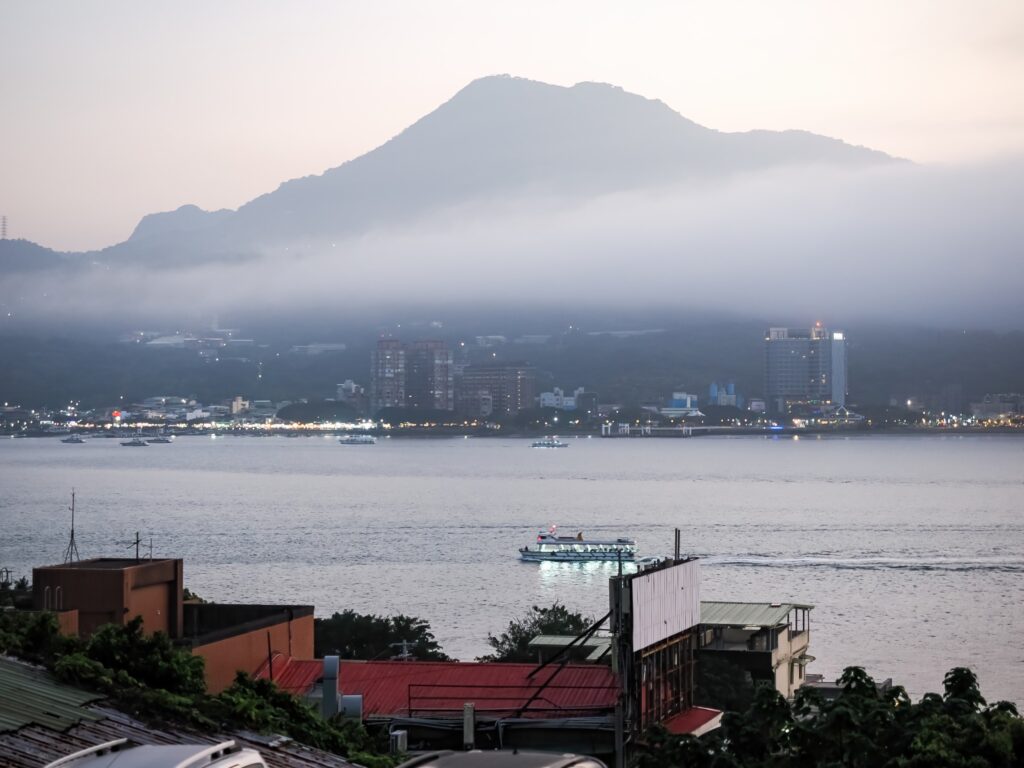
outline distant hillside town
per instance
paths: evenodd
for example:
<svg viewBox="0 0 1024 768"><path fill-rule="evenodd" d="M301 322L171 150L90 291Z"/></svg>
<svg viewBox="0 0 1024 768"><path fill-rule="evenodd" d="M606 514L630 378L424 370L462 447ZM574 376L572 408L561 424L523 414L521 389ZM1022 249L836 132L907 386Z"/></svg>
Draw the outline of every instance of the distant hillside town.
<svg viewBox="0 0 1024 768"><path fill-rule="evenodd" d="M656 397L618 398L585 381L586 372L608 366L608 343L624 357L633 345L648 345L667 336L663 328L581 334L485 335L451 343L441 335L440 323L424 328L433 335L409 339L387 332L370 345L340 341L315 341L279 348L215 325L204 333L141 331L123 337L117 349L138 350L170 379L182 368L234 374L235 395L207 398L195 393L120 395L111 403L85 403L75 396L59 406L26 406L8 400L0 406L0 430L9 435L56 435L75 431L140 429L169 432L242 430L251 433L320 430L503 434L560 432L614 436L691 436L723 431L930 429L1016 429L1024 423L1024 399L1019 392L985 392L960 408L954 399L891 396L887 404L852 401L849 383L866 375L857 367L850 368L848 332L817 323L805 328L771 326L762 333L759 380L711 374L697 387L674 383L659 370L656 357L645 369L627 371L636 390ZM326 384L326 376L345 369L354 374L338 383ZM323 381L320 397L306 396L314 376ZM272 380L275 391L292 389L294 397L265 396ZM738 369L752 369L759 363L750 352ZM558 355L572 352L575 364L562 368ZM605 387L617 382L602 372ZM589 350L585 357L573 345Z"/></svg>

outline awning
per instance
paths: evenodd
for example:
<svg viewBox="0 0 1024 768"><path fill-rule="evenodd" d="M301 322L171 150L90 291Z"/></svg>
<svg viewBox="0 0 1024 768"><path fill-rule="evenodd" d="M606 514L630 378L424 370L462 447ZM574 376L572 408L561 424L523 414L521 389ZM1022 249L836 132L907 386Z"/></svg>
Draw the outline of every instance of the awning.
<svg viewBox="0 0 1024 768"><path fill-rule="evenodd" d="M662 724L669 732L678 735L690 734L696 736L700 736L719 727L723 713L719 710L705 707L692 707L668 718Z"/></svg>

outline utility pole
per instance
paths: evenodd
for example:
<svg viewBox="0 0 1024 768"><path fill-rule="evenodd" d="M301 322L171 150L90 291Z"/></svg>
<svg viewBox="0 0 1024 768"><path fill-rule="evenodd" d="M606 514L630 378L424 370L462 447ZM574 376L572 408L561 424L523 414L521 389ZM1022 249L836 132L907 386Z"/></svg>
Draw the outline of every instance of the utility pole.
<svg viewBox="0 0 1024 768"><path fill-rule="evenodd" d="M136 561L140 561L140 548L141 540L139 532L137 530L136 534L135 539L128 547L129 549L133 547L135 548L135 557Z"/></svg>

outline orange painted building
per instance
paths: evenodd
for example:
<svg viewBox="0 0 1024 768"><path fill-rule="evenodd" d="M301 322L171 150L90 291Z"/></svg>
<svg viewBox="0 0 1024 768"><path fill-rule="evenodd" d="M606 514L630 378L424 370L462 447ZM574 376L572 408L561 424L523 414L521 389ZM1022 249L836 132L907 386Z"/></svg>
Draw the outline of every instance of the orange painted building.
<svg viewBox="0 0 1024 768"><path fill-rule="evenodd" d="M105 624L123 625L137 617L142 617L145 632L162 632L204 659L206 683L210 693L217 693L230 686L239 670L252 674L275 652L297 659L312 659L314 647L314 611L312 606L253 605L246 604L185 603L183 599L183 561L179 559L142 560L115 558L99 558L33 569L33 609L55 613L62 632L87 637Z"/></svg>
<svg viewBox="0 0 1024 768"><path fill-rule="evenodd" d="M181 641L190 645L193 653L205 659L207 688L212 693L218 693L231 685L238 670L253 674L274 654L284 654L298 659L311 660L314 655L314 610L312 606L189 604L185 607L185 635Z"/></svg>
<svg viewBox="0 0 1024 768"><path fill-rule="evenodd" d="M136 616L141 616L147 631L161 631L173 638L180 636L183 618L182 609L183 561L178 559L142 560L111 558L98 558L33 569L33 606L36 610L61 611L77 609L79 634L87 637L104 624L123 625Z"/></svg>

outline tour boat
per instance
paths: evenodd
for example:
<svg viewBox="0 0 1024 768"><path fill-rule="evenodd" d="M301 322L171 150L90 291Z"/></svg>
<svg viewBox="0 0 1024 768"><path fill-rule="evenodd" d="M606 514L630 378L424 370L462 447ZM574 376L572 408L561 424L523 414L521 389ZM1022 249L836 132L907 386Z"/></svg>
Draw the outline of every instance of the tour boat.
<svg viewBox="0 0 1024 768"><path fill-rule="evenodd" d="M569 444L559 441L557 437L550 436L533 442L531 447L536 448L561 448L568 447Z"/></svg>
<svg viewBox="0 0 1024 768"><path fill-rule="evenodd" d="M121 442L121 445L127 447L147 447L148 443L144 440L139 437L135 437L129 441Z"/></svg>
<svg viewBox="0 0 1024 768"><path fill-rule="evenodd" d="M547 532L540 532L537 537L535 547L522 547L519 551L522 560L532 562L546 561L563 562L632 562L636 559L637 546L635 540L627 538L605 539L585 539L581 531L575 536L559 536L554 526Z"/></svg>
<svg viewBox="0 0 1024 768"><path fill-rule="evenodd" d="M69 435L71 436L62 439L60 442L70 444L82 444L86 441L77 435Z"/></svg>
<svg viewBox="0 0 1024 768"><path fill-rule="evenodd" d="M373 435L363 434L349 434L343 436L338 439L338 442L343 445L367 445L374 444L378 441Z"/></svg>

